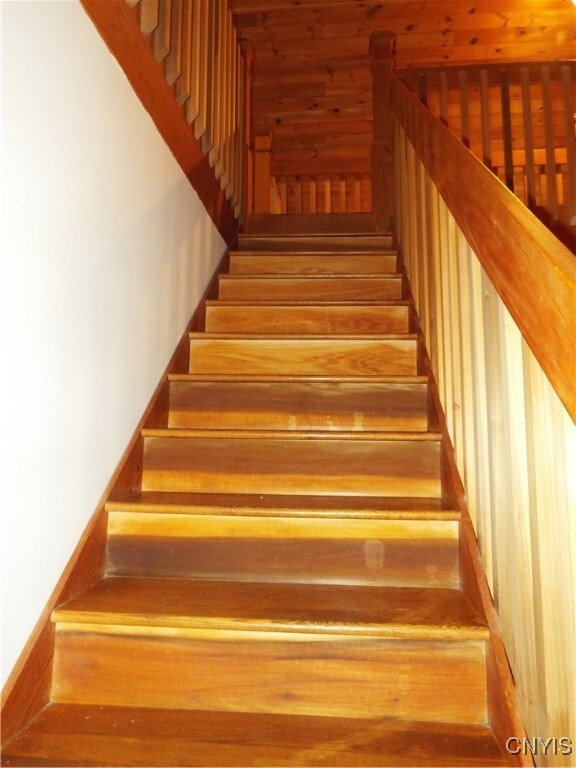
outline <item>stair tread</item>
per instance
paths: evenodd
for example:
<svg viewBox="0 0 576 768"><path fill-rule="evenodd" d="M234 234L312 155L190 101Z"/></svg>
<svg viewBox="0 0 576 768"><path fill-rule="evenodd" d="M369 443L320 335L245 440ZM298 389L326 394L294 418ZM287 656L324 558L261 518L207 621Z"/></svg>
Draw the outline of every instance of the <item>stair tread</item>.
<svg viewBox="0 0 576 768"><path fill-rule="evenodd" d="M268 334L246 333L209 333L203 332L191 332L188 337L192 340L204 340L208 341L219 340L232 340L236 341L251 340L262 342L293 341L304 341L308 343L320 344L328 341L341 342L355 341L366 342L391 341L417 341L418 335L414 333L366 334L314 334L313 336L305 334Z"/></svg>
<svg viewBox="0 0 576 768"><path fill-rule="evenodd" d="M255 279L260 280L313 281L318 280L331 281L356 279L365 280L397 280L402 279L402 274L397 272L361 273L354 273L314 274L293 274L271 273L223 273L219 275L219 280L223 281L234 280L248 280Z"/></svg>
<svg viewBox="0 0 576 768"><path fill-rule="evenodd" d="M505 760L490 729L486 726L370 719L360 720L351 718L138 708L66 704L50 704L5 748L3 765L10 766L159 766L169 764L173 766L301 766L306 765L354 767L369 766L485 766L506 765Z"/></svg>
<svg viewBox="0 0 576 768"><path fill-rule="evenodd" d="M168 376L169 382L220 382L224 381L233 382L253 382L304 383L312 382L317 383L357 383L367 385L382 383L428 383L427 375L415 374L383 375L377 374L357 376L347 375L332 376L291 374L284 375L280 374L255 374L235 373L227 374L173 373Z"/></svg>
<svg viewBox="0 0 576 768"><path fill-rule="evenodd" d="M329 300L304 300L300 301L294 300L234 300L212 299L205 302L207 307L273 307L277 308L286 307L321 307L325 308L336 307L346 307L351 309L365 307L407 307L411 306L411 301L403 299L379 301L377 300L366 301L350 300L337 301Z"/></svg>
<svg viewBox="0 0 576 768"><path fill-rule="evenodd" d="M235 429L199 429L177 428L146 428L141 431L142 437L165 438L232 439L251 440L255 439L287 441L315 441L348 442L352 441L363 442L439 442L442 438L441 433L429 431L407 431L391 432L373 431L359 432L353 431L331 432L311 430L293 431L283 430Z"/></svg>
<svg viewBox="0 0 576 768"><path fill-rule="evenodd" d="M142 491L135 491L116 499L109 500L106 505L107 510L121 511L158 512L190 514L229 514L259 516L296 516L361 517L391 519L433 519L460 520L460 512L440 499L435 498L308 496L233 494Z"/></svg>
<svg viewBox="0 0 576 768"><path fill-rule="evenodd" d="M52 620L58 623L112 625L228 630L282 632L425 639L486 639L488 630L464 595L459 590L445 589L240 582L184 579L108 577L53 611Z"/></svg>

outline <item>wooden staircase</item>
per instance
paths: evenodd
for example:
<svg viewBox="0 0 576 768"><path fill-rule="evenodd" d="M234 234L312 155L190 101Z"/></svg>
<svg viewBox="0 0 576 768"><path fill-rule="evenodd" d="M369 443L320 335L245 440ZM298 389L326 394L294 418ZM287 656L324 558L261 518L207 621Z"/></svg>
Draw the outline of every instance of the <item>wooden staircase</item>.
<svg viewBox="0 0 576 768"><path fill-rule="evenodd" d="M166 424L143 430L143 470L139 490L109 500L106 578L54 610L55 646L50 704L4 749L2 765L228 766L247 765L416 766L505 765L506 761L488 723L486 651L489 634L485 619L460 590L459 510L446 501L440 433L432 426L428 377L422 374L422 345L394 252L362 237L363 250L341 239L331 251L257 250L257 239L230 258L230 272L219 277L219 299L207 301L205 332L190 334L189 373L171 375Z"/></svg>

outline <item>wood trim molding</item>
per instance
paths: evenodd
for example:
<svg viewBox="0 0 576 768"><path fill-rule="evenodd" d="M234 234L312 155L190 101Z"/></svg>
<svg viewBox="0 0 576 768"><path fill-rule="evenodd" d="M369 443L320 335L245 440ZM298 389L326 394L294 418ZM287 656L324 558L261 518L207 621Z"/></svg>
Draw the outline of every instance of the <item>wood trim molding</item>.
<svg viewBox="0 0 576 768"><path fill-rule="evenodd" d="M397 77L393 79L393 102L398 119L479 260L570 415L576 422L576 257L491 172L437 119L419 101Z"/></svg>
<svg viewBox="0 0 576 768"><path fill-rule="evenodd" d="M104 504L111 498L120 496L127 491L137 489L141 478L143 457L141 431L145 428L165 426L168 402L169 374L186 372L189 353L189 333L204 328L205 300L217 297L219 273L228 271L229 255L225 253L211 279L206 291L185 330L167 367L164 372L144 414L137 427L81 538L48 601L35 627L3 689L1 699L2 744L6 744L48 703L50 694L54 635L51 614L55 606L62 603L97 582L104 575L107 537L107 515Z"/></svg>
<svg viewBox="0 0 576 768"><path fill-rule="evenodd" d="M171 86L166 82L161 65L156 62L147 41L138 28L136 10L129 7L125 0L79 0L104 41L126 75L134 90L200 198L213 222L228 245L232 244L237 235L238 225L224 193L221 189L207 158L202 152L201 144L195 137L193 129L186 121L183 108L177 103Z"/></svg>

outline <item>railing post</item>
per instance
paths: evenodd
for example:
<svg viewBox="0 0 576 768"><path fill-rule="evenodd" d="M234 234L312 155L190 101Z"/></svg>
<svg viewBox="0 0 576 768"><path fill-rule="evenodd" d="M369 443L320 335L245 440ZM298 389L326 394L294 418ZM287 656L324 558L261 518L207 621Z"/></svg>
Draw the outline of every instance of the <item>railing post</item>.
<svg viewBox="0 0 576 768"><path fill-rule="evenodd" d="M243 111L243 144L242 149L244 160L243 165L245 176L241 181L245 190L245 208L244 213L246 217L254 213L254 153L252 143L252 105L254 49L252 43L242 40L239 43L244 64L244 76L245 82L244 99L240 106Z"/></svg>
<svg viewBox="0 0 576 768"><path fill-rule="evenodd" d="M270 213L270 194L271 172L271 157L272 137L269 131L263 134L255 135L253 140L254 160L254 191L253 195L254 207L254 213Z"/></svg>
<svg viewBox="0 0 576 768"><path fill-rule="evenodd" d="M373 88L373 134L372 157L372 191L373 211L378 227L387 230L392 230L394 214L393 163L393 150L394 130L391 100L391 86L395 49L395 34L388 31L381 31L370 34L370 51Z"/></svg>

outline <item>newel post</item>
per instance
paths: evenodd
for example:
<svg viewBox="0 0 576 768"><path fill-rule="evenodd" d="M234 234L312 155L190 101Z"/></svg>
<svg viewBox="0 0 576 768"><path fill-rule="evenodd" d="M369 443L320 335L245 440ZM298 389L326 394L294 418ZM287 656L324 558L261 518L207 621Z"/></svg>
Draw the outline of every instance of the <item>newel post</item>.
<svg viewBox="0 0 576 768"><path fill-rule="evenodd" d="M254 208L254 213L270 213L271 159L272 135L268 132L261 134L256 134L253 140L254 162L254 190L253 194Z"/></svg>
<svg viewBox="0 0 576 768"><path fill-rule="evenodd" d="M387 230L392 230L394 214L393 173L393 147L394 135L393 114L391 100L391 88L395 51L395 34L388 31L377 31L370 35L370 51L373 88L373 134L372 157L372 197L373 211L378 227Z"/></svg>

